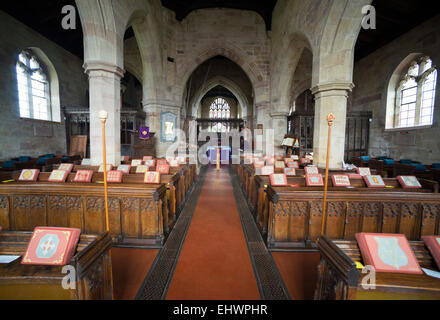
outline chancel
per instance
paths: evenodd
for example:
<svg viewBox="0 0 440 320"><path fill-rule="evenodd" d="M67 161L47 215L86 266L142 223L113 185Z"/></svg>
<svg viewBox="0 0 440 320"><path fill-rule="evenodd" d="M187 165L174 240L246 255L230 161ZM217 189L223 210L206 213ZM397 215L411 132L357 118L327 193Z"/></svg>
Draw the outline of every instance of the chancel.
<svg viewBox="0 0 440 320"><path fill-rule="evenodd" d="M53 0L45 1L17 0L0 3L0 67L1 77L0 164L0 300L361 300L440 299L440 118L438 68L440 61L440 14L435 1L398 0L267 0L263 1L183 0ZM174 315L208 318L214 315L271 315L267 305L223 304L214 309L203 305L179 303L172 311Z"/></svg>

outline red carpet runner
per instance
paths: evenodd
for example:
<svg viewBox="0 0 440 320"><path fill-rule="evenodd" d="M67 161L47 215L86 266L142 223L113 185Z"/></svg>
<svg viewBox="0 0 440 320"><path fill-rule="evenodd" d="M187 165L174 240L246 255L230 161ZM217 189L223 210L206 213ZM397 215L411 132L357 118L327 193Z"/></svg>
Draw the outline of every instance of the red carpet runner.
<svg viewBox="0 0 440 320"><path fill-rule="evenodd" d="M218 173L214 168L210 168L207 174L180 256L167 296L167 300L259 300L260 298L239 215L234 198L233 191L228 172L228 168L224 168Z"/></svg>

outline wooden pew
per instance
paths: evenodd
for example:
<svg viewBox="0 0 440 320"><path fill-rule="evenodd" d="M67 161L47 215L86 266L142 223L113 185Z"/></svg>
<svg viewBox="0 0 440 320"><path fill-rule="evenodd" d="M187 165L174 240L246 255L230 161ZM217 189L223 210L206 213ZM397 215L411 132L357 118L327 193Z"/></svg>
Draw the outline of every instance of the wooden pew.
<svg viewBox="0 0 440 320"><path fill-rule="evenodd" d="M315 300L410 300L427 299L440 300L440 279L433 278L426 275L387 273L376 273L376 289L368 290L362 287L362 281L363 275L360 270L356 269L355 261L361 262L365 265L362 259L360 251L356 241L338 240L332 240L328 237L324 236L318 239L317 245L321 254L321 260L318 270L318 279L315 294ZM423 242L417 241L411 241L410 245L414 252L418 261L422 268L426 268L432 270L438 270L433 258Z"/></svg>
<svg viewBox="0 0 440 320"><path fill-rule="evenodd" d="M400 189L397 179L384 179L386 185L395 187L392 189L383 189L365 188L363 180L352 180L353 189L329 187L328 200L327 222L324 233L332 239L338 239L353 240L357 232L398 233L405 234L409 240L420 240L423 235L440 234L440 195L438 191L438 184L432 181L420 181L425 189ZM323 187L309 188L273 187L269 186L267 190L268 206L268 227L268 247L278 249L315 249L315 242L321 234ZM305 184L297 181L300 186Z"/></svg>
<svg viewBox="0 0 440 320"><path fill-rule="evenodd" d="M385 166L384 161L377 160L375 159L371 159L368 163L369 168L376 171L377 173L378 174L385 178L389 177L389 172L387 168Z"/></svg>
<svg viewBox="0 0 440 320"><path fill-rule="evenodd" d="M9 264L0 264L0 300L111 300L113 296L113 285L111 279L112 268L109 253L112 243L111 236L106 232L99 235L81 235L77 250L69 264L77 271L75 277L76 283L75 289L63 290L62 281L66 274L61 272L63 267L53 266L21 265L21 258ZM32 232L0 232L0 255L16 255L23 256L32 235Z"/></svg>
<svg viewBox="0 0 440 320"><path fill-rule="evenodd" d="M105 206L103 185L94 183L89 184L81 183L55 183L43 182L31 183L14 182L0 185L0 223L4 230L15 231L33 231L36 226L72 227L81 229L83 234L99 234L105 231ZM110 234L114 240L115 245L123 247L157 247L163 245L171 225L169 219L169 205L166 195L166 184L153 185L139 184L109 184L109 214ZM46 174L41 174L43 180ZM73 179L73 173L68 179Z"/></svg>

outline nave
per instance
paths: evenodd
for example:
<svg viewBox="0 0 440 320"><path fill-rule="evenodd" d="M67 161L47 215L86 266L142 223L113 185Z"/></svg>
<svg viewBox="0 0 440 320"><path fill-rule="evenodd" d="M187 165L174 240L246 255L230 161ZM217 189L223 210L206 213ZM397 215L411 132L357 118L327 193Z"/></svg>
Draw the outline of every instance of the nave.
<svg viewBox="0 0 440 320"><path fill-rule="evenodd" d="M237 202L241 201L241 210L248 210L241 190L233 188L234 173L226 166L217 171L214 166L202 168L201 179L196 182L201 184L200 192L194 190L189 202L195 202L195 207L186 236L182 238L181 248L175 259L172 274L168 276L169 287L165 286L161 296L169 300L261 300L262 282L261 275L266 276L266 281L281 282L286 298L305 300L313 299L319 259L319 253L265 252L276 275L281 271L281 278L270 279L274 275L267 272L256 277L254 270L256 262L249 254L249 243L243 229L243 223L255 223L251 220L242 222ZM138 300L148 295L145 291L152 291L146 285L155 268L160 268L160 260L167 258L162 256L166 250L166 245L161 251L153 249L130 249L112 248L115 300L132 300L138 295ZM154 270L166 278L165 270ZM265 246L261 236L259 245ZM179 232L177 223L173 232ZM188 203L186 207L194 207Z"/></svg>

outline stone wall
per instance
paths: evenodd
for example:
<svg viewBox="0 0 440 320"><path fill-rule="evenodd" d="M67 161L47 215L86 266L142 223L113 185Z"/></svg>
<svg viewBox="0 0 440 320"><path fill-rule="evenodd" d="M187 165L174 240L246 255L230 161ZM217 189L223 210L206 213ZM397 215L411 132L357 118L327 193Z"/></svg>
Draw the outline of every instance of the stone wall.
<svg viewBox="0 0 440 320"><path fill-rule="evenodd" d="M57 72L59 83L59 92L60 104L63 108L88 106L86 92L88 88L88 81L83 69L81 60L0 10L0 72L2 76L0 80L0 109L2 113L0 120L0 159L4 160L22 155L31 156L38 156L43 154L54 153L58 154L67 153L65 129L63 116L61 114L61 123L46 122L24 119L20 119L18 100L17 81L15 69L18 55L23 49L32 48L38 48L47 56Z"/></svg>
<svg viewBox="0 0 440 320"><path fill-rule="evenodd" d="M370 156L387 156L397 159L410 159L428 164L435 162L440 162L440 106L439 81L437 81L437 93L435 105L434 124L431 128L412 130L389 130L385 129L388 84L392 75L401 62L411 54L416 53L430 56L434 64L440 66L440 16L435 17L356 63L354 70L354 79L355 87L349 108L352 111L373 111L373 117L370 133Z"/></svg>

